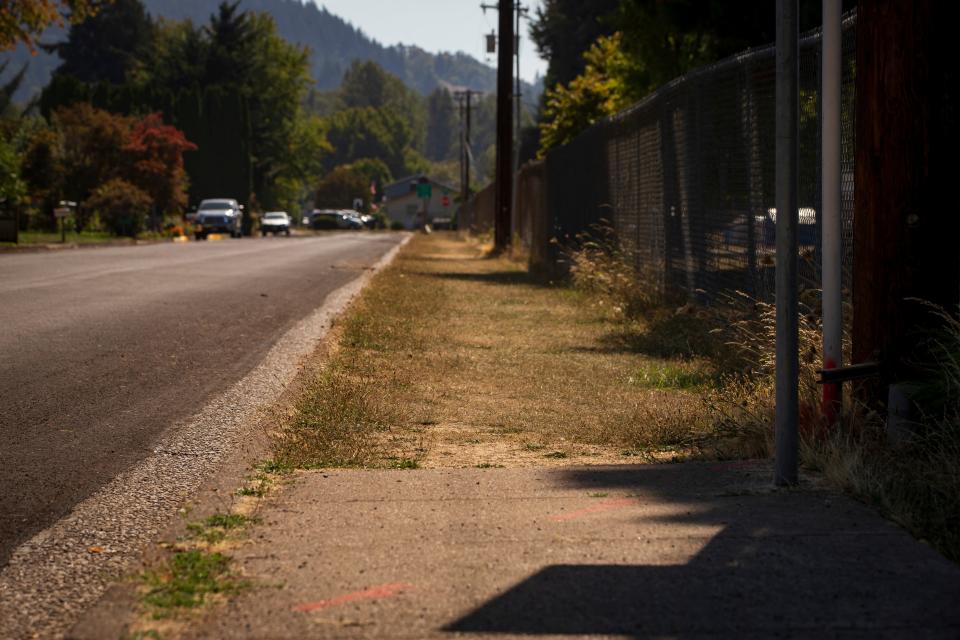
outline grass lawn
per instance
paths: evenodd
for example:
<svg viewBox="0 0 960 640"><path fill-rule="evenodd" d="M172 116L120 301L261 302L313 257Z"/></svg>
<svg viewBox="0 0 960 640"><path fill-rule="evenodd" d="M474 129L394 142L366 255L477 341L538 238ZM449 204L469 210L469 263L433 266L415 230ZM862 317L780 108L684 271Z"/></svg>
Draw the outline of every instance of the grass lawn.
<svg viewBox="0 0 960 640"><path fill-rule="evenodd" d="M691 456L703 428L702 391L715 383L710 361L698 357L683 326L635 325L628 329L572 289L535 281L514 261L486 258L480 246L446 233L415 237L390 267L378 274L341 323L323 368L307 380L278 440L278 457L296 466L366 466L404 468L454 466L486 467L660 460Z"/></svg>
<svg viewBox="0 0 960 640"><path fill-rule="evenodd" d="M0 243L0 246L21 246L55 244L61 244L61 233L29 231L19 233L18 237L19 243ZM80 233L73 231L67 231L66 236L66 244L101 244L122 241L106 232L85 231Z"/></svg>

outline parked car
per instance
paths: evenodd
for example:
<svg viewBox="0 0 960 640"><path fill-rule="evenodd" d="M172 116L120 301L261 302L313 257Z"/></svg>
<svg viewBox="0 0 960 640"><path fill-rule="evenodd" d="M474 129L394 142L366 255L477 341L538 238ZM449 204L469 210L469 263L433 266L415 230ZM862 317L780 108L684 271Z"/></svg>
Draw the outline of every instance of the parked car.
<svg viewBox="0 0 960 640"><path fill-rule="evenodd" d="M345 211L328 209L323 210L319 209L315 209L309 215L304 218L304 223L312 229L322 230L339 229L355 229L362 228L363 223L349 215Z"/></svg>
<svg viewBox="0 0 960 640"><path fill-rule="evenodd" d="M367 227L362 219L362 215L358 211L350 209L352 210L342 210L341 212L347 220L348 228L353 229L363 229Z"/></svg>
<svg viewBox="0 0 960 640"><path fill-rule="evenodd" d="M261 219L261 228L262 236L266 236L269 232L276 236L281 233L289 237L291 233L291 218L286 212L279 211L275 212L266 212Z"/></svg>
<svg viewBox="0 0 960 640"><path fill-rule="evenodd" d="M242 236L242 214L243 206L233 199L207 199L201 201L194 219L194 235L197 240L205 239L208 235L216 233L228 234L236 239Z"/></svg>

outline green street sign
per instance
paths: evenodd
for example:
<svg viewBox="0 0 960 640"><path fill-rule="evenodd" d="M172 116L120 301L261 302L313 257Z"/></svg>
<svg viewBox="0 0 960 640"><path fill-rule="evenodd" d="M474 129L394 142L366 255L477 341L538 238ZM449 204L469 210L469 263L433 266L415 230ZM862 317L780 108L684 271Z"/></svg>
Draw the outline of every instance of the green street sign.
<svg viewBox="0 0 960 640"><path fill-rule="evenodd" d="M430 199L432 196L432 184L428 182L424 183L417 184L417 197L424 199Z"/></svg>

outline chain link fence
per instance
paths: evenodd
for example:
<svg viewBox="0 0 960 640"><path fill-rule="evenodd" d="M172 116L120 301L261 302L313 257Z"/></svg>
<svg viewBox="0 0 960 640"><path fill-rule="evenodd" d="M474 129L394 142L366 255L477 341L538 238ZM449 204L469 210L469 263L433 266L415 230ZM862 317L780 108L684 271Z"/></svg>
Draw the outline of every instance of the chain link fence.
<svg viewBox="0 0 960 640"><path fill-rule="evenodd" d="M572 244L601 224L610 224L642 277L666 298L684 297L708 304L725 292L740 291L762 300L773 299L775 260L775 47L771 45L746 52L682 76L626 110L591 127L568 144L550 151L541 164L529 165L520 172L518 206L513 224L514 239L538 269L562 266L562 246ZM807 34L800 40L800 206L799 235L802 285L809 290L820 288L821 213L819 104L821 40L819 31ZM853 218L855 14L843 20L842 148L842 202L845 293L849 300ZM493 218L482 196L468 206L467 226L482 227Z"/></svg>

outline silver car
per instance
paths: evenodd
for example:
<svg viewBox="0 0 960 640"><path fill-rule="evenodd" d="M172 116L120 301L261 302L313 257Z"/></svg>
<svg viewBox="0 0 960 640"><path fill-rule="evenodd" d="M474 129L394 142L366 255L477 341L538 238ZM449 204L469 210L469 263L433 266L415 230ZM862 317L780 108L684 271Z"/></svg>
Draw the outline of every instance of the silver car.
<svg viewBox="0 0 960 640"><path fill-rule="evenodd" d="M205 239L209 234L228 234L234 238L242 237L242 215L243 207L234 199L206 199L201 202L194 220L195 236L197 240Z"/></svg>

